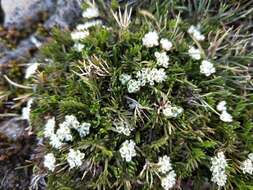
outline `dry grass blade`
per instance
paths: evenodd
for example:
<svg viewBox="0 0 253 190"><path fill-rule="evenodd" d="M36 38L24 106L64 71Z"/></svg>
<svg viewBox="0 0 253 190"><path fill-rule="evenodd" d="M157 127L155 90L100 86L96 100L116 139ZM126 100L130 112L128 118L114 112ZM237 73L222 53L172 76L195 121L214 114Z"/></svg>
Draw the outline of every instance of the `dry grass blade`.
<svg viewBox="0 0 253 190"><path fill-rule="evenodd" d="M232 29L233 28L229 28L229 29L225 31L225 33L222 32L224 31L218 31L215 36L215 37L211 43L210 41L210 47L208 49L208 54L210 57L214 57L219 47L225 38L229 33ZM220 34L223 34L221 37Z"/></svg>
<svg viewBox="0 0 253 190"><path fill-rule="evenodd" d="M80 71L82 72L77 75L86 76L97 76L102 77L109 76L111 75L109 69L109 67L107 63L104 59L98 57L94 55L86 60L82 61L84 62L79 61L79 65L77 66Z"/></svg>
<svg viewBox="0 0 253 190"><path fill-rule="evenodd" d="M4 75L4 77L7 81L8 82L12 85L19 88L28 89L34 89L32 87L19 84L15 82L14 82L7 77L7 75Z"/></svg>
<svg viewBox="0 0 253 190"><path fill-rule="evenodd" d="M117 13L116 11L116 13L111 10L111 12L118 25L121 27L119 28L126 29L129 27L129 26L131 22L131 19L132 9L131 7L128 13L128 6L126 5L123 15L122 13L120 7Z"/></svg>

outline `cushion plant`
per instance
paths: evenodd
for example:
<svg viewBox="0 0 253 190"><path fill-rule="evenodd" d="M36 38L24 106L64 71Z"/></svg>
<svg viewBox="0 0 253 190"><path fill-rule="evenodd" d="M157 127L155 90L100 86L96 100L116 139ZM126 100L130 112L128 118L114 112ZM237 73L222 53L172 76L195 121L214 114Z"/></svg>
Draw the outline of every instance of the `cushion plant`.
<svg viewBox="0 0 253 190"><path fill-rule="evenodd" d="M162 0L164 1L146 1L148 5L141 1L133 6L126 6L118 9L119 5L114 0L110 9L101 2L87 2L84 6L83 21L71 32L62 32L56 29L52 32L53 40L42 48L40 64L37 72L29 80L34 86L30 120L31 126L43 140L42 158L36 162L35 170L36 174L47 174L48 189L168 189L172 188L193 189L253 189L253 142L252 67L252 56L248 32L246 28L233 26L233 17L223 15L230 11L223 3L214 4L210 1L197 1L192 5L187 5L179 1ZM242 25L248 22L243 20Z"/></svg>

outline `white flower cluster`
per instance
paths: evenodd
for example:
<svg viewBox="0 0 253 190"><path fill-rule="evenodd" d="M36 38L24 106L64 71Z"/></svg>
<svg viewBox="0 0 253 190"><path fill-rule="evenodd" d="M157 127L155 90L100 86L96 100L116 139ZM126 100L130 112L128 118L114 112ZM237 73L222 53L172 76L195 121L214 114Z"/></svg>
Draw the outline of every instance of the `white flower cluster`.
<svg viewBox="0 0 253 190"><path fill-rule="evenodd" d="M160 40L160 43L163 50L168 51L170 51L173 45L172 42L167 39L163 38Z"/></svg>
<svg viewBox="0 0 253 190"><path fill-rule="evenodd" d="M44 131L44 136L50 140L49 144L55 148L57 149L61 148L64 143L65 142L72 141L73 139L73 137L71 133L71 129L75 129L79 134L82 137L84 137L89 134L90 126L91 126L90 123L83 122L85 123L80 124L76 117L73 115L67 115L65 116L65 120L63 123L59 124L59 128L56 130L56 134L55 131L55 126L56 124L55 119L54 117L48 120L45 126Z"/></svg>
<svg viewBox="0 0 253 190"><path fill-rule="evenodd" d="M79 41L85 38L89 35L89 32L87 31L82 31L76 30L78 31L74 31L71 33L71 37L75 42L75 43L73 47L76 51L81 52L84 47L85 46L81 43Z"/></svg>
<svg viewBox="0 0 253 190"><path fill-rule="evenodd" d="M63 145L64 144L56 134L52 134L49 138L50 142L49 140L49 143L53 148L60 149Z"/></svg>
<svg viewBox="0 0 253 190"><path fill-rule="evenodd" d="M159 36L157 32L155 31L151 31L153 32L149 32L143 36L145 37L142 38L142 42L145 47L149 48L154 47L159 45ZM162 38L160 41L161 46L163 50L167 51L171 50L172 46L172 42L165 38Z"/></svg>
<svg viewBox="0 0 253 190"><path fill-rule="evenodd" d="M134 93L140 90L141 85L140 81L134 79L130 79L132 80L129 80L127 84L128 92L130 93Z"/></svg>
<svg viewBox="0 0 253 190"><path fill-rule="evenodd" d="M212 75L212 74L216 72L216 70L214 66L210 61L204 60L203 60L200 66L200 73L201 73L208 77ZM205 36L201 34L198 28L192 25L188 30L188 33L192 35L194 39L196 39L198 41L203 41L205 38ZM190 46L190 47L188 51L189 56L193 58L195 60L200 60L201 58L201 50L194 47L195 46Z"/></svg>
<svg viewBox="0 0 253 190"><path fill-rule="evenodd" d="M155 52L155 56L157 60L157 64L160 66L165 67L163 68L168 68L169 62L169 56L165 53L167 52L158 53L160 52Z"/></svg>
<svg viewBox="0 0 253 190"><path fill-rule="evenodd" d="M232 122L233 120L232 115L227 112L228 111L223 111L220 115L220 119L225 122Z"/></svg>
<svg viewBox="0 0 253 190"><path fill-rule="evenodd" d="M201 58L201 51L198 49L192 46L191 45L188 51L188 53L190 56L191 57L196 60L200 60Z"/></svg>
<svg viewBox="0 0 253 190"><path fill-rule="evenodd" d="M84 158L85 154L80 152L79 150L75 151L74 149L70 149L70 150L67 156L67 161L70 167L70 169L74 168L75 167L80 167L82 164L82 159Z"/></svg>
<svg viewBox="0 0 253 190"><path fill-rule="evenodd" d="M166 155L162 157L159 157L159 160L157 164L159 166L158 171L164 175L166 175L165 176L161 178L161 184L164 189L167 190L173 187L176 183L176 174L172 167L169 156Z"/></svg>
<svg viewBox="0 0 253 190"><path fill-rule="evenodd" d="M102 25L102 21L100 20L92 20L94 21L85 22L87 23L77 25L76 29L79 30L86 30L94 26L101 25Z"/></svg>
<svg viewBox="0 0 253 190"><path fill-rule="evenodd" d="M33 103L34 99L32 98L30 98L27 102L26 107L22 108L22 119L27 120L29 123L30 121L30 117L31 107Z"/></svg>
<svg viewBox="0 0 253 190"><path fill-rule="evenodd" d="M125 74L121 74L119 78L120 81L122 85L124 85L128 83L131 78L131 75Z"/></svg>
<svg viewBox="0 0 253 190"><path fill-rule="evenodd" d="M87 31L87 29L93 26L102 24L103 23L99 20L95 20L97 21L90 21L83 24L80 24L76 26L76 30L71 33L71 37L75 42L74 47L73 47L76 51L81 52L84 47L84 46L81 42L80 44L80 40L85 39L88 35L89 37L89 31ZM99 16L99 12L97 6L93 4L90 4L90 8L89 6L82 14L83 17L86 18L91 19L89 18L94 18Z"/></svg>
<svg viewBox="0 0 253 190"><path fill-rule="evenodd" d="M131 158L136 156L136 152L135 147L136 145L134 141L132 140L126 140L121 146L120 150L119 151L121 155L122 158L126 160L126 162L129 162L133 159Z"/></svg>
<svg viewBox="0 0 253 190"><path fill-rule="evenodd" d="M226 103L227 105L226 101L222 101L218 103L216 107L217 110L221 112L224 111L226 111L227 110Z"/></svg>
<svg viewBox="0 0 253 190"><path fill-rule="evenodd" d="M162 173L162 174L166 174L167 173L171 170L172 170L172 166L170 161L170 157L166 155L162 157L159 157L159 159L157 165L159 166L158 171Z"/></svg>
<svg viewBox="0 0 253 190"><path fill-rule="evenodd" d="M167 76L165 71L164 68L167 68L169 64L169 56L165 53L167 52L155 52L156 61L158 66L165 67L163 68L143 68L135 74L137 79L131 79L133 78L129 75L124 73L120 75L119 79L120 81L123 85L127 84L127 88L129 93L134 93L140 90L140 88L148 84L152 86L156 83L161 83L166 80ZM144 46L148 47L148 48L156 46L160 45L159 44L159 37L157 32L153 31L146 34L145 35L142 40ZM171 49L172 45L172 44L168 39L162 38L160 41L162 47L165 51L169 51Z"/></svg>
<svg viewBox="0 0 253 190"><path fill-rule="evenodd" d="M51 117L53 118L48 119L46 125L45 123L44 131L44 135L46 138L50 138L52 135L53 133L54 135L55 125L56 121L55 123L55 117Z"/></svg>
<svg viewBox="0 0 253 190"><path fill-rule="evenodd" d="M233 120L232 115L227 112L226 101L223 101L219 102L216 108L217 108L217 110L221 112L220 117L221 120L225 122L232 122Z"/></svg>
<svg viewBox="0 0 253 190"><path fill-rule="evenodd" d="M77 52L81 52L85 46L82 44L78 42L76 42L73 47Z"/></svg>
<svg viewBox="0 0 253 190"><path fill-rule="evenodd" d="M161 179L161 184L164 189L167 190L173 187L176 183L176 174L174 170L173 170L169 172L166 176Z"/></svg>
<svg viewBox="0 0 253 190"><path fill-rule="evenodd" d="M244 174L248 174L252 175L253 173L253 153L251 153L247 156L249 157L244 161L242 162L241 167L240 167Z"/></svg>
<svg viewBox="0 0 253 190"><path fill-rule="evenodd" d="M47 169L53 172L56 166L55 165L56 161L55 157L53 153L49 153L45 155L44 158L44 163L43 161L44 167L49 168Z"/></svg>
<svg viewBox="0 0 253 190"><path fill-rule="evenodd" d="M94 5L90 7L85 10L82 14L83 17L86 18L91 19L89 18L94 18L99 16L99 12L98 8Z"/></svg>
<svg viewBox="0 0 253 190"><path fill-rule="evenodd" d="M227 178L226 172L227 162L225 156L223 152L219 152L216 156L211 159L212 165L210 169L212 173L212 176L211 181L212 181L218 185L220 187L221 187L225 186Z"/></svg>
<svg viewBox="0 0 253 190"><path fill-rule="evenodd" d="M91 124L86 122L83 122L83 123L76 128L76 129L78 132L80 136L80 137L84 137L88 135L90 132L90 130Z"/></svg>
<svg viewBox="0 0 253 190"><path fill-rule="evenodd" d="M132 129L126 121L121 120L119 121L114 122L114 124L116 128L116 132L120 133L121 134L125 134L123 135L129 136L131 133Z"/></svg>
<svg viewBox="0 0 253 190"><path fill-rule="evenodd" d="M166 104L163 109L163 111L162 109L164 115L167 117L171 118L175 118L179 116L183 111L183 108L177 106L173 106L169 104Z"/></svg>
<svg viewBox="0 0 253 190"><path fill-rule="evenodd" d="M189 29L188 28L188 33L192 35L194 38L195 39L198 41L203 41L205 38L205 36L201 34L201 33L198 28L192 25L191 25Z"/></svg>
<svg viewBox="0 0 253 190"><path fill-rule="evenodd" d="M140 88L148 84L152 86L156 83L160 83L166 80L167 77L164 69L162 68L158 69L154 68L143 68L139 71L138 71L136 75L137 79L131 79L131 76L126 74L122 74L120 77L120 80L122 84L127 84L128 92L130 93L134 93L140 90Z"/></svg>
<svg viewBox="0 0 253 190"><path fill-rule="evenodd" d="M85 38L89 35L89 31L77 31L79 30L71 32L71 37L74 41L78 41Z"/></svg>
<svg viewBox="0 0 253 190"><path fill-rule="evenodd" d="M60 141L64 142L64 141L68 142L66 141L72 141L73 139L71 132L71 128L69 126L66 122L64 122L59 125L59 129L57 129L56 134Z"/></svg>
<svg viewBox="0 0 253 190"><path fill-rule="evenodd" d="M159 41L158 43L159 38L158 33L155 31L151 32L149 32L146 34L145 35L142 39L142 41L143 45L147 47L148 48L154 47L159 45Z"/></svg>
<svg viewBox="0 0 253 190"><path fill-rule="evenodd" d="M38 40L38 38L34 36L32 36L31 35L30 40L36 47L36 48L40 48L42 46L42 42Z"/></svg>
<svg viewBox="0 0 253 190"><path fill-rule="evenodd" d="M204 74L206 77L207 75L207 77L216 72L216 70L213 64L210 62L206 60L203 60L200 66L200 73Z"/></svg>
<svg viewBox="0 0 253 190"><path fill-rule="evenodd" d="M31 63L33 64L29 64L25 72L25 79L28 79L29 78L36 73L36 71L38 68L40 64L38 63Z"/></svg>
<svg viewBox="0 0 253 190"><path fill-rule="evenodd" d="M72 168L76 167L80 167L82 164L82 159L84 158L85 154L80 152L79 150L75 151L74 149L70 149L68 154L67 157L67 161L71 170ZM44 167L45 167L49 170L53 172L55 170L56 164L56 159L53 153L49 153L44 156L44 163L43 161Z"/></svg>
<svg viewBox="0 0 253 190"><path fill-rule="evenodd" d="M137 72L136 76L140 82L141 86L145 86L147 83L152 86L156 83L161 83L166 80L167 77L166 74L165 70L162 68L158 69L154 68L142 68L141 70Z"/></svg>

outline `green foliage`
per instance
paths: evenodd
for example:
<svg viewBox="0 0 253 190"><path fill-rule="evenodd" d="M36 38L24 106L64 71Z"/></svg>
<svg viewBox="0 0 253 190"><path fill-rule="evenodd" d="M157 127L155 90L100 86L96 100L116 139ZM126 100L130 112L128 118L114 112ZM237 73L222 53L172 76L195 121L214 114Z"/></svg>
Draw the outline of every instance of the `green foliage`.
<svg viewBox="0 0 253 190"><path fill-rule="evenodd" d="M91 123L90 133L87 137L81 138L75 133L74 141L66 145L59 151L53 149L48 143L48 139L45 140L46 152L54 152L59 163L56 171L48 175L48 189L162 189L155 165L159 156L169 155L174 169L177 175L179 186L191 181L193 182L192 189L201 189L207 182L211 184L210 159L219 151L225 152L229 165L228 172L229 176L226 189L253 189L252 176L244 175L237 164L246 159L248 153L253 151L253 137L252 80L249 69L253 59L253 54L248 45L250 40L244 30L240 30L243 26L229 29L229 24L235 20L234 16L222 16L221 12L233 6L206 0L196 1L192 4L185 4L180 1L164 1L141 1L135 4L134 14L130 24L127 28L120 27L109 13L109 17L105 19L106 27L97 26L89 29L90 35L81 41L84 46L82 51L78 52L73 49L74 44L68 32L53 31L53 41L42 48L42 57L51 59L52 63L40 70L40 76L36 76L36 90L34 94L36 101L32 114L32 124L39 135L43 132L46 118L55 116L57 124L62 123L65 115L75 115L79 121ZM128 93L126 86L120 83L119 76L124 73L134 74L144 66L155 67L154 52L161 51L159 47L147 48L142 45L142 37L148 32L155 30L159 33L160 38L167 38L173 42L173 49L169 52L170 64L166 72L167 78L165 82L150 86L143 87L137 93ZM203 50L205 58L211 61L216 66L216 73L208 78L199 72L200 62L190 58L187 52L190 45L196 45ZM69 148L77 149L85 153L84 163L81 168L69 170L66 160L66 156ZM130 162L125 162L118 151L121 145L126 139L132 139L136 142L137 156ZM168 101L183 108L183 114L176 118L167 118L158 109ZM229 112L233 117L233 122L225 123L219 119L219 114L216 110L216 106L221 100L226 100ZM187 34L187 30L191 24L199 24L207 39L199 44ZM134 129L129 137L114 131L114 121L120 119L127 121ZM129 99L139 104L134 110L129 109ZM119 6L116 1L112 1L113 11ZM221 22L215 21L213 17L216 13ZM212 184L209 189L217 188ZM149 7L149 12L143 10ZM228 25L222 26L223 22ZM101 14L103 14L103 4Z"/></svg>

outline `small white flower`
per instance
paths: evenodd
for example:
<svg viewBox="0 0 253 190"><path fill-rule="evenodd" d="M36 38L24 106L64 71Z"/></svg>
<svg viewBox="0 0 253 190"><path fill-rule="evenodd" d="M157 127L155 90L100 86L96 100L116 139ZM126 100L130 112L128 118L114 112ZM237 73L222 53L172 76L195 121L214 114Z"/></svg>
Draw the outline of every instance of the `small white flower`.
<svg viewBox="0 0 253 190"><path fill-rule="evenodd" d="M52 147L56 149L60 149L63 145L63 144L56 134L52 134L49 138L50 142L49 140L49 143Z"/></svg>
<svg viewBox="0 0 253 190"><path fill-rule="evenodd" d="M199 31L196 31L193 35L194 38L198 41L204 41L205 37L206 36L202 35Z"/></svg>
<svg viewBox="0 0 253 190"><path fill-rule="evenodd" d="M70 149L70 150L67 156L67 161L70 167L70 169L74 168L75 167L80 167L82 164L82 159L84 158L85 154L80 152L79 150L75 151L74 149Z"/></svg>
<svg viewBox="0 0 253 190"><path fill-rule="evenodd" d="M89 32L87 31L74 31L72 32L71 33L71 37L74 41L78 41L85 38L89 35Z"/></svg>
<svg viewBox="0 0 253 190"><path fill-rule="evenodd" d="M136 77L138 78L138 82L139 81L141 86L145 86L147 82L152 83L153 86L154 83L152 77L150 77L150 75L151 69L149 68L142 68L141 70L136 73Z"/></svg>
<svg viewBox="0 0 253 190"><path fill-rule="evenodd" d="M173 170L169 172L165 177L161 178L161 184L164 189L167 190L173 187L176 183L176 172L175 174L174 170Z"/></svg>
<svg viewBox="0 0 253 190"><path fill-rule="evenodd" d="M230 114L226 111L222 111L222 113L220 115L220 120L221 120L225 122L232 122L233 120L232 115Z"/></svg>
<svg viewBox="0 0 253 190"><path fill-rule="evenodd" d="M133 159L131 158L136 156L135 146L135 142L132 140L126 140L121 146L120 150L119 151L121 155L122 158L126 160L126 162L129 162Z"/></svg>
<svg viewBox="0 0 253 190"><path fill-rule="evenodd" d="M225 170L227 166L227 162L225 156L223 152L219 152L216 156L211 159L212 165L210 169L212 173L212 177L211 181L212 181L217 184L217 185L221 187L225 185L226 184L227 176Z"/></svg>
<svg viewBox="0 0 253 190"><path fill-rule="evenodd" d="M119 77L119 79L122 85L128 84L126 83L131 79L131 75L125 74L121 74Z"/></svg>
<svg viewBox="0 0 253 190"><path fill-rule="evenodd" d="M49 168L47 169L53 172L56 166L55 167L56 160L53 153L49 153L45 155L44 158L44 163L43 161L44 167Z"/></svg>
<svg viewBox="0 0 253 190"><path fill-rule="evenodd" d="M165 53L167 52L158 53L160 52L155 52L155 55L157 62L158 65L161 66L165 68L167 68L169 64L169 56Z"/></svg>
<svg viewBox="0 0 253 190"><path fill-rule="evenodd" d="M253 164L251 160L250 159L246 159L242 164L241 167L240 167L244 174L248 174L252 175L253 171Z"/></svg>
<svg viewBox="0 0 253 190"><path fill-rule="evenodd" d="M129 81L127 85L128 91L130 93L134 93L140 90L141 84L139 81L132 79L130 80Z"/></svg>
<svg viewBox="0 0 253 190"><path fill-rule="evenodd" d="M215 183L219 186L221 187L225 186L227 180L227 176L224 170L219 171L217 174L213 175L213 176L211 180L211 181Z"/></svg>
<svg viewBox="0 0 253 190"><path fill-rule="evenodd" d="M175 118L179 116L183 111L183 108L176 106L172 106L168 104L164 107L163 112L163 114L167 117L171 118Z"/></svg>
<svg viewBox="0 0 253 190"><path fill-rule="evenodd" d="M159 41L159 37L157 32L155 31L151 32L149 32L146 34L145 35L142 39L143 45L147 47L148 48L155 47L153 46L158 46L159 44L158 39Z"/></svg>
<svg viewBox="0 0 253 190"><path fill-rule="evenodd" d="M74 129L78 128L80 124L76 117L73 115L66 115L65 117L65 121L62 123L65 125L69 128L74 128Z"/></svg>
<svg viewBox="0 0 253 190"><path fill-rule="evenodd" d="M152 69L150 74L155 82L160 83L164 82L167 78L167 76L165 71L162 67L161 69Z"/></svg>
<svg viewBox="0 0 253 190"><path fill-rule="evenodd" d="M198 28L192 25L191 25L189 29L188 28L188 33L192 35L197 41L203 41L205 38L205 36L201 34Z"/></svg>
<svg viewBox="0 0 253 190"><path fill-rule="evenodd" d="M99 11L97 7L93 6L94 7L90 7L85 10L82 14L83 17L86 18L92 18L100 16L99 15Z"/></svg>
<svg viewBox="0 0 253 190"><path fill-rule="evenodd" d="M162 157L159 157L159 160L157 164L159 166L158 171L164 175L166 176L164 177L162 177L161 180L161 184L164 189L167 190L171 188L175 185L176 181L176 174L172 167L169 156L166 155Z"/></svg>
<svg viewBox="0 0 253 190"><path fill-rule="evenodd" d="M29 78L36 73L37 68L38 70L39 63L33 63L29 65L26 70L25 75L25 79L28 79Z"/></svg>
<svg viewBox="0 0 253 190"><path fill-rule="evenodd" d="M223 152L218 152L217 156L216 156L211 159L212 163L211 171L216 171L220 169L218 168L223 168L223 170L226 166L227 168L227 162L225 156Z"/></svg>
<svg viewBox="0 0 253 190"><path fill-rule="evenodd" d="M226 105L226 101L222 101L220 102L219 102L216 108L218 109L216 110L223 112L221 111L226 111L227 109Z"/></svg>
<svg viewBox="0 0 253 190"><path fill-rule="evenodd" d="M248 156L248 157L253 163L253 153L250 153Z"/></svg>
<svg viewBox="0 0 253 190"><path fill-rule="evenodd" d="M60 141L71 141L73 140L73 136L72 138L70 127L69 129L68 125L66 125L65 121L63 124L62 122L59 126L61 127L56 131L56 134Z"/></svg>
<svg viewBox="0 0 253 190"><path fill-rule="evenodd" d="M43 45L42 44L35 36L31 36L30 39L33 44L38 48L39 48Z"/></svg>
<svg viewBox="0 0 253 190"><path fill-rule="evenodd" d="M188 49L188 53L190 56L191 57L196 60L200 60L201 58L201 51L200 50L195 48L196 47L191 46L189 50Z"/></svg>
<svg viewBox="0 0 253 190"><path fill-rule="evenodd" d="M34 99L32 98L30 98L27 103L26 107L22 108L22 119L30 121L30 117L31 107Z"/></svg>
<svg viewBox="0 0 253 190"><path fill-rule="evenodd" d="M91 124L86 122L84 122L77 128L76 129L81 137L83 137L87 136L90 132L90 128Z"/></svg>
<svg viewBox="0 0 253 190"><path fill-rule="evenodd" d="M195 32L196 28L195 26L191 25L188 30L187 32L190 34L193 34Z"/></svg>
<svg viewBox="0 0 253 190"><path fill-rule="evenodd" d="M160 40L160 43L162 47L165 51L167 51L171 50L172 46L173 46L172 42L167 39L163 38Z"/></svg>
<svg viewBox="0 0 253 190"><path fill-rule="evenodd" d="M47 120L47 123L45 125L44 132L44 136L47 138L51 137L54 133L55 125L55 117L52 118Z"/></svg>
<svg viewBox="0 0 253 190"><path fill-rule="evenodd" d="M81 30L86 30L94 26L101 25L102 25L102 21L100 20L93 20L95 21L85 22L87 23L77 25L76 29L80 31Z"/></svg>
<svg viewBox="0 0 253 190"><path fill-rule="evenodd" d="M169 157L166 155L162 157L159 157L158 166L159 166L158 171L164 174L165 174L171 170L172 170L172 166L170 161L170 157Z"/></svg>
<svg viewBox="0 0 253 190"><path fill-rule="evenodd" d="M201 73L207 76L207 77L216 72L216 70L213 64L210 62L206 60L203 60L201 65L200 66L200 73Z"/></svg>
<svg viewBox="0 0 253 190"><path fill-rule="evenodd" d="M127 136L128 136L130 135L132 130L127 122L120 120L122 121L114 122L114 124L116 128L116 132L123 134Z"/></svg>
<svg viewBox="0 0 253 190"><path fill-rule="evenodd" d="M136 75L141 86L145 86L146 84L147 83L152 86L156 83L154 82L160 83L166 80L167 76L165 70L163 68L159 69L153 68L154 69L146 68L142 68L140 72L139 70Z"/></svg>
<svg viewBox="0 0 253 190"><path fill-rule="evenodd" d="M85 46L83 44L79 43L75 43L73 47L77 52L81 52Z"/></svg>

